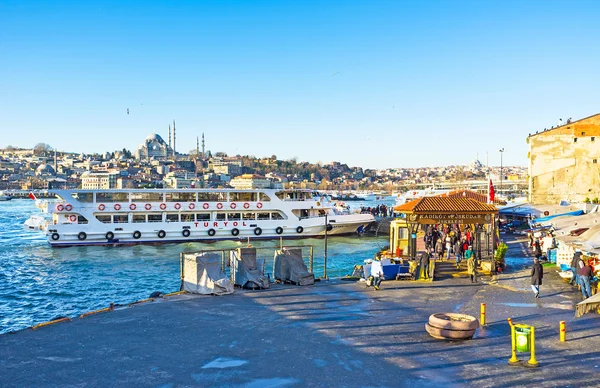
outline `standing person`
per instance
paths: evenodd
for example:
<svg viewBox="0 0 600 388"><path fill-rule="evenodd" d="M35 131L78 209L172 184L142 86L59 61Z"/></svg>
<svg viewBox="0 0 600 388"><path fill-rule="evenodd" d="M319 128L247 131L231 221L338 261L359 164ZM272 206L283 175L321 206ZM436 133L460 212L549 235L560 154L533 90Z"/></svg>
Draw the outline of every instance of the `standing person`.
<svg viewBox="0 0 600 388"><path fill-rule="evenodd" d="M450 256L452 248L452 237L449 235L451 234L447 234L445 238L446 257L446 260L450 260Z"/></svg>
<svg viewBox="0 0 600 388"><path fill-rule="evenodd" d="M373 260L371 264L371 275L373 278L373 282L374 290L379 290L382 279L384 276L381 263L379 260Z"/></svg>
<svg viewBox="0 0 600 388"><path fill-rule="evenodd" d="M421 253L420 262L420 266L423 272L423 276L425 279L429 279L429 272L430 256L426 249L425 251Z"/></svg>
<svg viewBox="0 0 600 388"><path fill-rule="evenodd" d="M431 232L427 232L427 233L424 237L425 249L428 250L431 248L432 240L432 236Z"/></svg>
<svg viewBox="0 0 600 388"><path fill-rule="evenodd" d="M592 296L591 291L590 280L592 276L593 272L592 268L589 264L587 265L581 261L583 265L582 267L578 269L579 280L581 288L581 290L584 300Z"/></svg>
<svg viewBox="0 0 600 388"><path fill-rule="evenodd" d="M459 268L459 265L462 259L462 244L460 240L457 240L454 246L454 251L456 259L456 267Z"/></svg>
<svg viewBox="0 0 600 388"><path fill-rule="evenodd" d="M467 261L467 268L470 279L472 283L477 283L477 275L476 260L471 247L470 245L467 250L464 255L464 256Z"/></svg>
<svg viewBox="0 0 600 388"><path fill-rule="evenodd" d="M539 260L542 255L539 238L538 240L537 238L534 243L534 254L535 258Z"/></svg>
<svg viewBox="0 0 600 388"><path fill-rule="evenodd" d="M540 285L542 285L543 272L543 268L539 262L539 257L534 258L534 262L533 266L531 270L531 287L534 293L536 298L539 298Z"/></svg>
<svg viewBox="0 0 600 388"><path fill-rule="evenodd" d="M573 275L570 282L571 285L578 285L579 283L578 267L578 263L581 259L581 257L582 253L579 251L575 251L573 257L571 261L571 270L573 274Z"/></svg>
<svg viewBox="0 0 600 388"><path fill-rule="evenodd" d="M438 238L435 247L435 251L437 255L437 259L440 260L442 259L443 255L443 246L442 239L440 238Z"/></svg>

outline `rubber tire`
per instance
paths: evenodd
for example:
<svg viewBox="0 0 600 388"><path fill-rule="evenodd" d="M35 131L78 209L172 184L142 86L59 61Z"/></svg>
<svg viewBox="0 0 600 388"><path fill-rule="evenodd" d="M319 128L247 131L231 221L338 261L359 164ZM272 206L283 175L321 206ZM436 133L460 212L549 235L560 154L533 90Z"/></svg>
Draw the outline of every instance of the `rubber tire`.
<svg viewBox="0 0 600 388"><path fill-rule="evenodd" d="M213 236L217 233L216 232L214 229L209 229L208 231L208 235L212 237Z"/></svg>
<svg viewBox="0 0 600 388"><path fill-rule="evenodd" d="M133 233L133 237L134 239L138 239L141 238L141 232L139 231L134 231Z"/></svg>
<svg viewBox="0 0 600 388"><path fill-rule="evenodd" d="M113 240L114 238L114 233L110 231L105 234L105 238L108 240Z"/></svg>
<svg viewBox="0 0 600 388"><path fill-rule="evenodd" d="M238 236L239 234L239 229L235 228L234 227L231 231L231 234L234 236Z"/></svg>
<svg viewBox="0 0 600 388"><path fill-rule="evenodd" d="M87 238L87 234L83 231L78 234L78 239L82 241L86 239Z"/></svg>
<svg viewBox="0 0 600 388"><path fill-rule="evenodd" d="M333 228L334 227L330 224L328 224L326 228L326 229L329 233Z"/></svg>
<svg viewBox="0 0 600 388"><path fill-rule="evenodd" d="M163 238L166 236L166 232L164 230L160 230L157 235L158 235L158 237L162 239Z"/></svg>
<svg viewBox="0 0 600 388"><path fill-rule="evenodd" d="M257 237L258 236L262 234L262 229L258 227L254 229L254 233Z"/></svg>
<svg viewBox="0 0 600 388"><path fill-rule="evenodd" d="M298 226L296 229L296 232L299 234L301 234L303 231L304 230L302 226Z"/></svg>
<svg viewBox="0 0 600 388"><path fill-rule="evenodd" d="M51 236L52 240L56 241L60 239L60 235L57 233L53 233Z"/></svg>
<svg viewBox="0 0 600 388"><path fill-rule="evenodd" d="M189 229L184 229L182 232L183 237L187 237L186 238L190 236L191 233Z"/></svg>
<svg viewBox="0 0 600 388"><path fill-rule="evenodd" d="M429 318L429 324L433 327L441 329L466 331L467 330L476 330L479 326L479 321L475 317L468 315L464 314L452 313L438 313L436 314L432 314Z"/></svg>
<svg viewBox="0 0 600 388"><path fill-rule="evenodd" d="M280 235L281 234L283 233L283 228L281 227L277 227L275 230L276 234Z"/></svg>
<svg viewBox="0 0 600 388"><path fill-rule="evenodd" d="M439 339L460 340L468 339L472 338L475 333L476 329L470 330L451 330L438 328L434 327L428 323L424 325L426 330L432 337Z"/></svg>

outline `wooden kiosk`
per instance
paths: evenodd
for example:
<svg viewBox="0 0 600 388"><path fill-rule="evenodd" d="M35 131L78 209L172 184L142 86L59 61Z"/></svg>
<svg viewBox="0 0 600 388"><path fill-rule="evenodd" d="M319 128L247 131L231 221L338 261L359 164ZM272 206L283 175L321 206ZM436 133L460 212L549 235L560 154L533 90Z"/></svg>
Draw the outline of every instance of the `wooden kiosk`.
<svg viewBox="0 0 600 388"><path fill-rule="evenodd" d="M433 197L423 197L401 205L394 207L394 212L400 214L400 218L392 223L390 233L390 250L394 253L402 252L401 256L415 259L417 252L417 235L420 230L425 230L422 226L433 225L470 225L474 235L473 251L481 260L483 247L485 256L492 257L495 245L497 210L495 206L482 202L465 193L475 194L484 198L486 196L472 192L464 191L458 195L447 194Z"/></svg>

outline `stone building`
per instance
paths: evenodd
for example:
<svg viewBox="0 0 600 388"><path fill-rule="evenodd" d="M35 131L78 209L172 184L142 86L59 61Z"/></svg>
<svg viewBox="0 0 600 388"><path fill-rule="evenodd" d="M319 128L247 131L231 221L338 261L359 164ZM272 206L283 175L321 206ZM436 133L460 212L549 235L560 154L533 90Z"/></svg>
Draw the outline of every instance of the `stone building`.
<svg viewBox="0 0 600 388"><path fill-rule="evenodd" d="M529 147L529 202L537 204L557 204L564 199L570 202L583 202L587 197L591 200L600 197L600 166L597 162L600 158L600 113L592 116L575 121L567 120L565 124L534 134L530 134L527 140Z"/></svg>

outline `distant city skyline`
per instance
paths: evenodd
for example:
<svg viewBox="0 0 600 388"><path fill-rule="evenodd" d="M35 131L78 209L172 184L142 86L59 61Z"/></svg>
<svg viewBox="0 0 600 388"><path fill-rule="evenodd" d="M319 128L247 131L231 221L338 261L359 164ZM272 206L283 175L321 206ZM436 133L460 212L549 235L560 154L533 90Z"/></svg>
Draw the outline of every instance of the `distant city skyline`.
<svg viewBox="0 0 600 388"><path fill-rule="evenodd" d="M559 118L577 120L598 113L596 64L599 54L593 50L600 32L596 19L600 4L592 1L501 2L497 1L394 1L294 2L265 0L257 2L181 1L175 3L99 1L92 4L67 1L43 2L11 1L0 4L0 16L4 37L0 42L5 60L0 62L0 114L4 120L0 146L31 147L42 141L61 151L100 153L126 148L132 152L153 132L168 140L168 125L177 121L177 150L186 153L196 148L196 138L205 133L207 150L236 154L327 163L334 161L365 168L392 168L470 164L478 155L482 164L500 165L502 148L503 166L527 166L527 135L559 124Z"/></svg>

